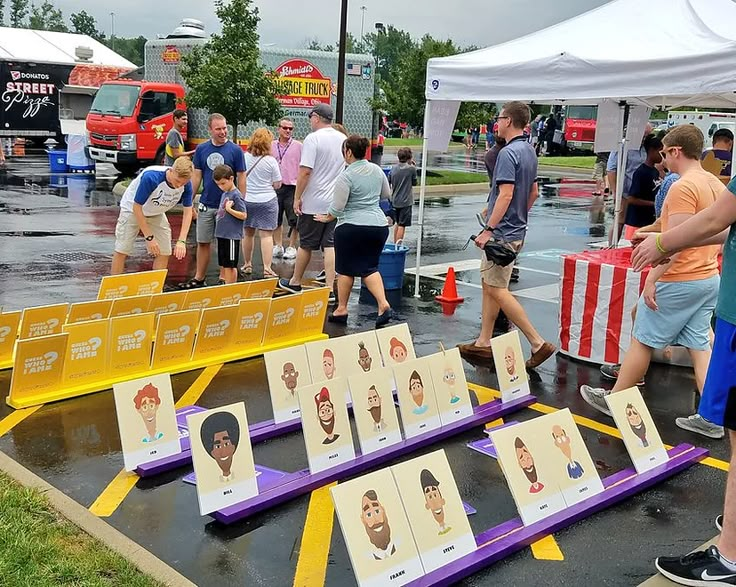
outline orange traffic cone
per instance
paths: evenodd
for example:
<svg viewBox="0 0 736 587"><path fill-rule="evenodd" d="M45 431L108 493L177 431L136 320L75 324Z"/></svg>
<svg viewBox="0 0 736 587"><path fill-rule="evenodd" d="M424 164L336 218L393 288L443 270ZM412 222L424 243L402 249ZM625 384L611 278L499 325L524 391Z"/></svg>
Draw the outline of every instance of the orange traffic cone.
<svg viewBox="0 0 736 587"><path fill-rule="evenodd" d="M464 298L458 296L455 273L454 267L449 267L446 277L442 293L440 296L436 296L435 299L440 302L453 303L459 303L464 301Z"/></svg>

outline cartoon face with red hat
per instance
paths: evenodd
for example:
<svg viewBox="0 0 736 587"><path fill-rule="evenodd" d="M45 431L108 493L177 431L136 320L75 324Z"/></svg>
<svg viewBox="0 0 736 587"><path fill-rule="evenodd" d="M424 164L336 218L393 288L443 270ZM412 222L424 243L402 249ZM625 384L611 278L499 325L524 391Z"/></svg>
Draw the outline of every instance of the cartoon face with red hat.
<svg viewBox="0 0 736 587"><path fill-rule="evenodd" d="M322 428L327 437L321 443L326 445L331 444L337 440L341 435L334 433L335 423L335 415L333 403L331 401L328 389L324 387L314 396L318 417Z"/></svg>

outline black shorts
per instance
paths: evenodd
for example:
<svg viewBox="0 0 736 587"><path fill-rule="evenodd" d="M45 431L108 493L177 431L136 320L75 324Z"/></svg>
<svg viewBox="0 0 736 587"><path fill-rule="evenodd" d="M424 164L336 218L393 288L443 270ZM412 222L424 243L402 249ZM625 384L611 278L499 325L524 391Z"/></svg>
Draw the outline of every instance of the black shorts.
<svg viewBox="0 0 736 587"><path fill-rule="evenodd" d="M237 268L239 260L240 245L241 241L239 240L226 239L217 237L218 251L218 265L223 268Z"/></svg>
<svg viewBox="0 0 736 587"><path fill-rule="evenodd" d="M410 227L412 224L412 206L406 206L408 207L393 208L392 212L392 216L394 220L395 224L401 227Z"/></svg>
<svg viewBox="0 0 736 587"><path fill-rule="evenodd" d="M337 220L327 223L323 223L315 220L313 215L307 214L303 214L298 217L297 228L300 240L299 246L303 249L312 251L321 250L334 247L334 234Z"/></svg>
<svg viewBox="0 0 736 587"><path fill-rule="evenodd" d="M284 212L286 215L288 224L291 228L295 228L297 225L297 216L293 208L295 191L296 185L281 185L283 186L276 191L278 204L278 221L277 226L282 226Z"/></svg>
<svg viewBox="0 0 736 587"><path fill-rule="evenodd" d="M336 272L340 275L363 278L371 275L377 271L381 254L389 233L388 227L366 226L347 224L341 224L335 231Z"/></svg>

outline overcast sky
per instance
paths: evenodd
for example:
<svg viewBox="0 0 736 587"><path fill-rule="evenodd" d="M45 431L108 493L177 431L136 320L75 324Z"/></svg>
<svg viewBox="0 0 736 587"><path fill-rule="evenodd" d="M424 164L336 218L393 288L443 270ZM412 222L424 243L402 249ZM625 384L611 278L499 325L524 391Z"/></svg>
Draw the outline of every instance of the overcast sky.
<svg viewBox="0 0 736 587"><path fill-rule="evenodd" d="M455 0L423 0L416 2L389 0L350 0L348 30L359 36L361 28L361 6L365 6L365 33L371 31L377 21L408 31L416 38L428 33L437 38L451 38L461 46L474 45L487 46L511 39L566 19L605 3L608 0ZM97 19L99 27L109 36L111 25L110 11L114 10L115 34L123 37L167 35L184 16L204 21L207 31L213 32L219 28L212 0L183 0L159 2L154 9L151 0L128 0L124 3L102 2L98 0L51 0L68 16L74 12L85 10ZM324 43L333 43L338 39L340 0L255 0L261 15L260 31L261 42L290 47L303 47L305 39L317 38Z"/></svg>

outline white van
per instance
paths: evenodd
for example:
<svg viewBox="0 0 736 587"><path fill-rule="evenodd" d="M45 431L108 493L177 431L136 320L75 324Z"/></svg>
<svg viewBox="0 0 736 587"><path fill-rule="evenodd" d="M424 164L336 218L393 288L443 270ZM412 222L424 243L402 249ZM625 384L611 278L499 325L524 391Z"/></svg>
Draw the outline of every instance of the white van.
<svg viewBox="0 0 736 587"><path fill-rule="evenodd" d="M686 111L673 111L668 114L668 127L671 128L678 125L685 124L691 124L697 126L703 133L705 140L705 149L712 147L712 137L715 132L722 128L727 128L736 134L736 113L710 112Z"/></svg>

